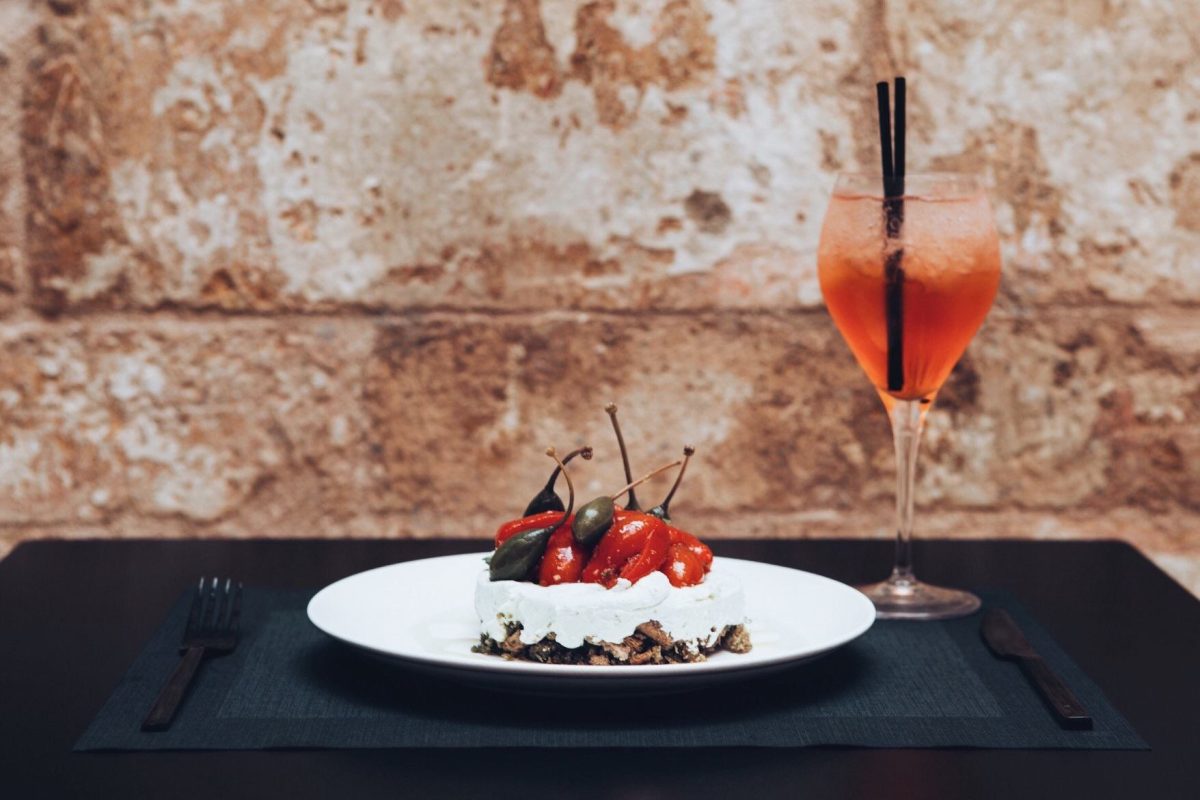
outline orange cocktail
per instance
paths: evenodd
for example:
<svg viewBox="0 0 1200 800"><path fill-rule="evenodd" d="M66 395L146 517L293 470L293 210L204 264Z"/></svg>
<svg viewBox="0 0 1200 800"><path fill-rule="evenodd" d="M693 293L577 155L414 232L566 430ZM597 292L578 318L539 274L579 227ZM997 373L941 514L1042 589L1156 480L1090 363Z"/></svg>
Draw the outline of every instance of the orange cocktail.
<svg viewBox="0 0 1200 800"><path fill-rule="evenodd" d="M856 358L876 388L887 397L904 400L933 399L980 326L996 295L1000 274L999 245L986 195L959 178L949 176L925 185L932 197L919 194L923 179L909 178L910 192L903 200L903 221L898 239L889 239L882 199L876 186L872 195L856 190L853 180L833 195L821 235L818 258L820 284L829 312ZM898 285L901 307L902 383L888 387L887 294L889 279ZM898 275L888 276L887 264L899 251ZM869 177L860 190L880 180Z"/></svg>
<svg viewBox="0 0 1200 800"><path fill-rule="evenodd" d="M991 307L1000 279L1000 246L987 199L977 181L967 175L933 174L896 177L840 175L825 219L818 252L820 286L833 320L887 407L893 430L897 461L897 550L891 577L861 589L873 600L880 618L937 619L961 616L979 608L979 598L967 591L930 585L916 579L910 559L917 452L925 418L937 394Z"/></svg>

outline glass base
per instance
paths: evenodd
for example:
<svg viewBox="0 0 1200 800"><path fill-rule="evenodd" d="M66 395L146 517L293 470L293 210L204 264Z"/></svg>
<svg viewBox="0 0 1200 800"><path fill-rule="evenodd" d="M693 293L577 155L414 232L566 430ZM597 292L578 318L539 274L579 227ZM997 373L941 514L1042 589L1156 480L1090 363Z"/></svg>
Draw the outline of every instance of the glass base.
<svg viewBox="0 0 1200 800"><path fill-rule="evenodd" d="M912 576L895 573L887 580L857 588L869 597L875 605L878 619L921 620L933 620L954 618L968 615L979 609L981 602L978 597L968 591L940 587L924 583Z"/></svg>

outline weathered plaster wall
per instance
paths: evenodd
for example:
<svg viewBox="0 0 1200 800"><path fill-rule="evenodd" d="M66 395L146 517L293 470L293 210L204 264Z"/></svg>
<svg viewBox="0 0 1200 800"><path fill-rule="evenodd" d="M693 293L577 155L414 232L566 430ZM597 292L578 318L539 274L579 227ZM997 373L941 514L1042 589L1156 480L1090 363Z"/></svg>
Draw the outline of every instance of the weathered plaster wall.
<svg viewBox="0 0 1200 800"><path fill-rule="evenodd" d="M243 0L9 0L0 12L0 548L33 536L479 535L521 507L546 470L541 447L592 441L605 461L577 474L587 490L617 483L603 402L619 400L640 467L670 456L687 440L700 451L677 511L707 535L888 535L892 456L884 415L820 305L814 250L833 174L875 165L872 81L901 71L910 78L910 167L980 169L989 179L1006 265L1000 300L932 416L921 486L921 533L962 536L1129 537L1195 590L1200 578L1200 2L897 3L882 0L578 2L574 0Z"/></svg>

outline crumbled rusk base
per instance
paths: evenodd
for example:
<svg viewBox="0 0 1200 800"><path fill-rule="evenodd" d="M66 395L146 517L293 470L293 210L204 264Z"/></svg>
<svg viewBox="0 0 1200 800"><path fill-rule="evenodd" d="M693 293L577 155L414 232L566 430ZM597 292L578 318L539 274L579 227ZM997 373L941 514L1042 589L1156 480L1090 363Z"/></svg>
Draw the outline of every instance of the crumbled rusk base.
<svg viewBox="0 0 1200 800"><path fill-rule="evenodd" d="M522 626L518 623L506 623L506 638L499 642L485 634L481 635L480 643L472 648L473 652L499 656L511 660L525 660L548 664L619 665L686 663L704 661L708 656L722 649L737 653L748 653L751 648L750 636L744 625L725 626L710 646L703 646L698 642L674 641L655 620L638 625L635 633L618 643L602 642L586 642L579 647L567 648L557 643L552 634L533 644L527 645L520 641Z"/></svg>

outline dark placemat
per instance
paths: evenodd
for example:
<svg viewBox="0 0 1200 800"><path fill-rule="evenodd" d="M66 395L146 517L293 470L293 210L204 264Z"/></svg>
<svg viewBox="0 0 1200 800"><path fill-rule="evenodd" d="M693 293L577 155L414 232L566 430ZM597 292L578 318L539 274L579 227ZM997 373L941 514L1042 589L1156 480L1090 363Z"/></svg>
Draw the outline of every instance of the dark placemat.
<svg viewBox="0 0 1200 800"><path fill-rule="evenodd" d="M242 641L235 654L206 661L169 732L141 733L140 722L177 660L177 646L190 598L182 597L74 748L80 750L449 747L591 747L810 746L1146 749L1146 745L1100 691L1016 602L1004 594L984 594L985 604L1007 608L1048 663L1065 679L1097 722L1094 731L1073 732L1060 729L1015 664L994 659L979 637L979 616L933 623L879 622L861 639L823 658L773 676L694 693L645 699L571 700L492 693L430 678L362 655L325 637L308 622L304 609L312 592L246 589Z"/></svg>

